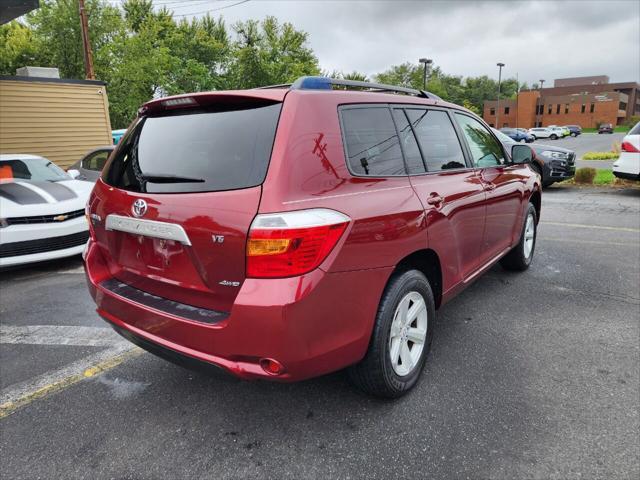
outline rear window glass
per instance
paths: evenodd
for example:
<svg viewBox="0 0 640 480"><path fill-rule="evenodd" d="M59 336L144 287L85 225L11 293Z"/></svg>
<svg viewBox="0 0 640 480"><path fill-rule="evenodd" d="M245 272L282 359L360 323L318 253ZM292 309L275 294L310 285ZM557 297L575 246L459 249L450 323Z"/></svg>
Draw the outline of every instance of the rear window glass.
<svg viewBox="0 0 640 480"><path fill-rule="evenodd" d="M352 172L357 175L386 176L405 175L405 168L397 134L389 108L385 107L369 107L365 108L358 108L342 109L341 113L345 143L349 166Z"/></svg>
<svg viewBox="0 0 640 480"><path fill-rule="evenodd" d="M638 122L630 131L628 134L629 135L639 135L640 133L640 122Z"/></svg>
<svg viewBox="0 0 640 480"><path fill-rule="evenodd" d="M153 117L143 117L123 139L111 161L107 164L102 179L108 184L128 191L155 193L180 193L229 190L247 188L261 184L266 175L281 107L279 103L259 107L220 111L208 111L180 112L169 116Z"/></svg>

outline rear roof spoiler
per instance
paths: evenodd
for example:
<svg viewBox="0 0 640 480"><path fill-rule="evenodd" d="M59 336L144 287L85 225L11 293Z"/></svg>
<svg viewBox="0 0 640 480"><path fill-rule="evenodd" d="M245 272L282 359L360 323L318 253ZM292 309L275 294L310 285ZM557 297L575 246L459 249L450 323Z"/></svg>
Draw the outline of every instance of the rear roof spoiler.
<svg viewBox="0 0 640 480"><path fill-rule="evenodd" d="M374 92L385 92L398 93L417 96L418 97L443 101L440 97L428 91L377 83L332 78L316 76L305 76L299 78L291 84L284 84L261 87L259 89L269 89L288 88L292 90L332 90L334 86L356 89L363 89Z"/></svg>

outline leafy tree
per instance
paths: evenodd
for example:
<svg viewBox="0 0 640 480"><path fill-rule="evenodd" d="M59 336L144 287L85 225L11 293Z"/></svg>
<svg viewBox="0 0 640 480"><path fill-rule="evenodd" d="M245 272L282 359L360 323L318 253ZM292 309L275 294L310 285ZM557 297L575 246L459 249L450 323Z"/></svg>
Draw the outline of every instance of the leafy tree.
<svg viewBox="0 0 640 480"><path fill-rule="evenodd" d="M289 83L301 76L308 75L318 75L320 71L317 59L307 44L308 36L305 32L296 30L291 23L280 24L275 17L268 17L260 23L254 20L236 23L233 28L238 37L231 47L231 60L228 73L228 84L234 88L250 88L273 84Z"/></svg>
<svg viewBox="0 0 640 480"><path fill-rule="evenodd" d="M38 52L34 37L31 29L15 21L0 26L0 74L9 75L15 75L17 68L35 64Z"/></svg>
<svg viewBox="0 0 640 480"><path fill-rule="evenodd" d="M396 65L381 73L377 74L373 77L376 82L409 88L421 89L423 86L423 70L421 66L412 64L408 62L400 65Z"/></svg>
<svg viewBox="0 0 640 480"><path fill-rule="evenodd" d="M84 66L78 4L78 0L42 0L39 8L27 15L26 20L32 31L38 51L35 60L39 66L56 67L60 69L61 76L67 78L84 78ZM123 31L124 25L119 10L102 0L85 0L85 6L87 11L90 34L90 39L94 53L110 43Z"/></svg>

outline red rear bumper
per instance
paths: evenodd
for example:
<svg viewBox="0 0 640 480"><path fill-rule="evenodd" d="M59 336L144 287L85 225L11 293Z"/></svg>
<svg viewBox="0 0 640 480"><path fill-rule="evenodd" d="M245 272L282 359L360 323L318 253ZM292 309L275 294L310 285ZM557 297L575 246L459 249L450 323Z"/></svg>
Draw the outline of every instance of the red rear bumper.
<svg viewBox="0 0 640 480"><path fill-rule="evenodd" d="M98 247L90 242L85 253L85 268L90 292L97 305L97 312L118 329L142 340L141 344L151 344L178 355L220 367L242 378L265 378L282 381L297 381L338 370L359 361L366 352L380 297L392 268L386 268L329 274L319 269L302 276L282 279L246 279L241 286L229 316L219 323L207 324L189 320L140 304L102 287L101 283L111 277ZM268 374L260 365L260 359L275 359L285 367L281 375Z"/></svg>

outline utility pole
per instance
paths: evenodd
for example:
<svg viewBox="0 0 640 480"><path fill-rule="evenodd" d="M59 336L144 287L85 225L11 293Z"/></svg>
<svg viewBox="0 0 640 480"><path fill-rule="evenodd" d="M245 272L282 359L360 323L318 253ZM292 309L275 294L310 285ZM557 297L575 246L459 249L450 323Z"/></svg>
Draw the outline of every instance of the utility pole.
<svg viewBox="0 0 640 480"><path fill-rule="evenodd" d="M544 79L541 79L539 80L540 84L540 90L542 90L543 86L543 85L545 81Z"/></svg>
<svg viewBox="0 0 640 480"><path fill-rule="evenodd" d="M500 62L496 64L499 68L498 92L497 98L496 117L496 129L500 129L499 122L499 116L500 100L501 78L501 71L505 64Z"/></svg>
<svg viewBox="0 0 640 480"><path fill-rule="evenodd" d="M519 102L519 93L520 91L519 76L517 71L516 73L517 88L516 95L516 116L515 127L517 130L518 126Z"/></svg>
<svg viewBox="0 0 640 480"><path fill-rule="evenodd" d="M78 0L80 21L81 25L81 31L83 46L85 73L86 79L95 80L95 76L93 66L93 60L89 34L89 30L84 0Z"/></svg>

